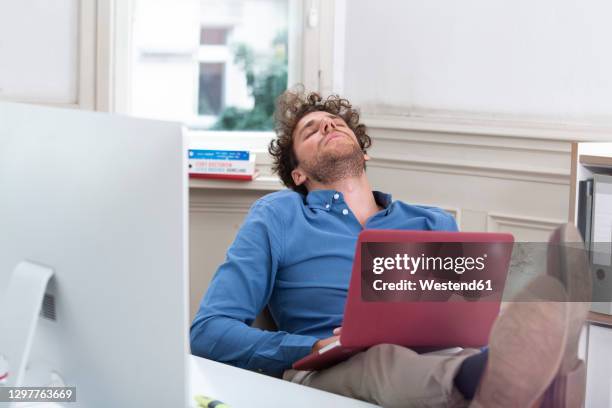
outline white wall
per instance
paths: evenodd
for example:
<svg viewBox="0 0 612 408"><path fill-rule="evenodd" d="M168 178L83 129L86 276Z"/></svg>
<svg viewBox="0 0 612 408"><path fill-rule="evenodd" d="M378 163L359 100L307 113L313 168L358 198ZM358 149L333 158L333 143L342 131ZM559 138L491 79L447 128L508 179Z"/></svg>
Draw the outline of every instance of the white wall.
<svg viewBox="0 0 612 408"><path fill-rule="evenodd" d="M108 5L110 0L22 0L18 1L0 0L0 100L36 103L73 108L92 109L98 108L96 100L99 85L103 85L100 80L103 76L101 70L107 61L98 61L99 47L104 41L98 34L97 20L103 21L100 12Z"/></svg>
<svg viewBox="0 0 612 408"><path fill-rule="evenodd" d="M374 2L369 0L348 0L346 10L346 34L344 78L344 92L357 104L363 106L365 112L407 114L413 112L449 111L546 118L556 121L599 121L612 122L612 53L608 52L612 35L612 3L607 1L549 0L532 1L476 0L454 1L386 0Z"/></svg>
<svg viewBox="0 0 612 408"><path fill-rule="evenodd" d="M44 0L12 1L3 0L0 4L0 96L9 99L42 100L60 103L75 103L77 98L78 44L78 0L59 0L51 2Z"/></svg>

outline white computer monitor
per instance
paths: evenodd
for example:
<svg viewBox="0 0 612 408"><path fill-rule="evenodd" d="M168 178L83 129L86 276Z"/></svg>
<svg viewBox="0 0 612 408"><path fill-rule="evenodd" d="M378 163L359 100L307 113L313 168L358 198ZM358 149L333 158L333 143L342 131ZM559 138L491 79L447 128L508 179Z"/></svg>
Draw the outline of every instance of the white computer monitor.
<svg viewBox="0 0 612 408"><path fill-rule="evenodd" d="M60 378L67 386L75 386L77 402L67 406L98 407L179 407L188 405L187 215L188 211L186 157L183 131L179 124L82 111L4 103L0 103L0 301L8 299L9 283L17 265L41 265L54 273L45 289L45 316L37 317L28 366L20 386L45 385ZM0 333L0 354L12 347L5 340L22 329L19 322L3 322L5 333ZM13 297L3 316L19 316L19 306L29 289L22 289L23 296ZM17 362L8 358L8 365L15 375ZM3 380L7 386L17 378L9 376Z"/></svg>

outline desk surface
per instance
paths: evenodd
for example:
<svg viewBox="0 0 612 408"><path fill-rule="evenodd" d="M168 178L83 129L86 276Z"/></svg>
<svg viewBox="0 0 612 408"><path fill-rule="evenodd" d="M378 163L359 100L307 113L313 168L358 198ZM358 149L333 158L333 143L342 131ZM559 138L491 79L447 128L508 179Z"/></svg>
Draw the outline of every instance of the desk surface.
<svg viewBox="0 0 612 408"><path fill-rule="evenodd" d="M587 320L591 323L595 323L612 327L612 315L602 314L604 313L599 313L591 311L588 316Z"/></svg>
<svg viewBox="0 0 612 408"><path fill-rule="evenodd" d="M231 366L194 356L190 356L191 382L190 397L200 394L217 399L227 404L232 408L251 407L255 408L286 407L329 407L373 408L377 406L357 400L322 391Z"/></svg>

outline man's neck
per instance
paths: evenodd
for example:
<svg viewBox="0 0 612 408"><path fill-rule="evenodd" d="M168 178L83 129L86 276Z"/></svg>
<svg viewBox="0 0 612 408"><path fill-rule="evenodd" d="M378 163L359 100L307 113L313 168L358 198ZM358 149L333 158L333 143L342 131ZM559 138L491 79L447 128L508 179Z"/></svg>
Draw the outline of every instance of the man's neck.
<svg viewBox="0 0 612 408"><path fill-rule="evenodd" d="M361 176L345 178L332 183L324 183L310 182L308 186L308 191L319 190L335 190L342 193L345 201L363 227L368 219L380 210L374 198L372 189L364 171Z"/></svg>

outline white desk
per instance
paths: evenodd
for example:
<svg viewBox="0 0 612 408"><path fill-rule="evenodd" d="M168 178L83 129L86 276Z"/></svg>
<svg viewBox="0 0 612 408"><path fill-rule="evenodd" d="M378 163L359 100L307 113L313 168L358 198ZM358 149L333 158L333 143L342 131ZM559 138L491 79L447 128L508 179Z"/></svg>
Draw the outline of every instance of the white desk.
<svg viewBox="0 0 612 408"><path fill-rule="evenodd" d="M298 408L327 407L374 408L378 406L357 400L322 391L231 366L194 356L190 356L191 382L190 398L198 394L217 399L227 404L232 408L255 408L294 407Z"/></svg>

